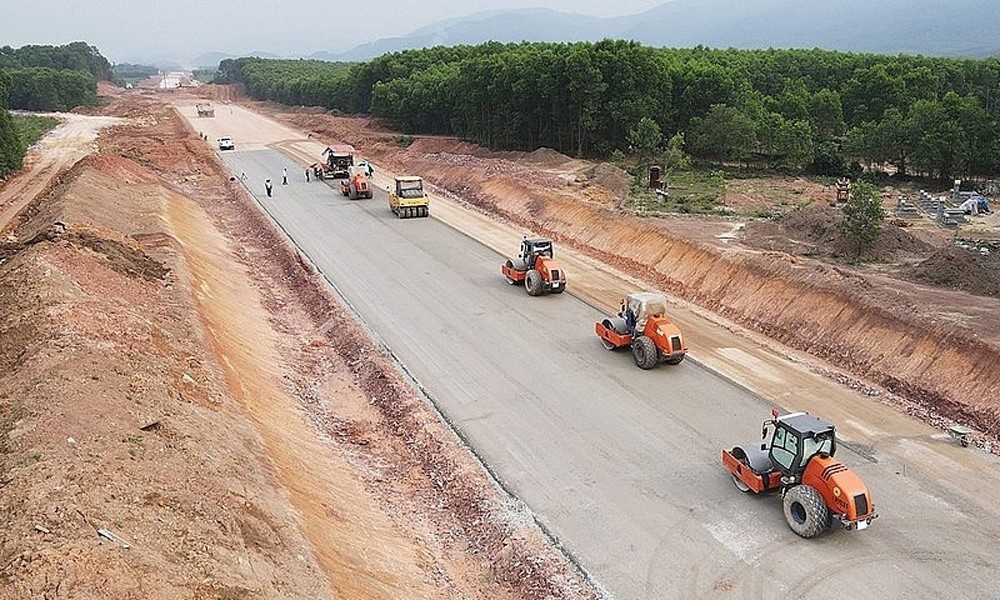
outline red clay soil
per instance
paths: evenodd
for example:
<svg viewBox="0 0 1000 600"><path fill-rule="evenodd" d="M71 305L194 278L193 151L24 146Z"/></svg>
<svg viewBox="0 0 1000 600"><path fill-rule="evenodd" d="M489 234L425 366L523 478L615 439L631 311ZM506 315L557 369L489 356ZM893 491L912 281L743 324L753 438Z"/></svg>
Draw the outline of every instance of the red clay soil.
<svg viewBox="0 0 1000 600"><path fill-rule="evenodd" d="M794 348L806 351L944 417L967 423L994 436L1000 435L1000 326L1000 300L929 286L926 277L904 268L932 258L932 254L952 242L927 243L936 237L912 235L906 229L891 224L871 252L873 258L898 261L890 265L856 266L844 262L852 250L835 231L835 219L825 212L826 197L812 198L815 207L796 212L784 223L750 223L741 243L731 243L722 237L735 223L708 219L639 218L615 209L617 192L589 184L579 161L555 160L550 150L545 152L548 169L539 169L525 154L507 153L503 157L450 139L419 138L407 147L399 143L393 134L369 129L370 120L302 113L259 104L255 107L297 128L318 132L323 142L348 141L367 157L395 171L420 174L441 191L475 209L570 246L675 295ZM989 293L996 272L969 264L959 277L945 282L948 288ZM811 191L806 185L801 204L809 204Z"/></svg>
<svg viewBox="0 0 1000 600"><path fill-rule="evenodd" d="M3 232L0 257L0 449L0 598L53 597L122 598L590 598L594 595L578 572L550 545L529 514L504 494L432 409L288 245L185 122L154 95L137 90L108 100L102 111L134 120L103 135L99 152L64 174ZM231 347L240 328L259 332L243 349ZM314 462L300 469L294 458Z"/></svg>
<svg viewBox="0 0 1000 600"><path fill-rule="evenodd" d="M981 296L1000 297L1000 244L969 243L963 247L952 245L934 250L929 257L905 271L902 275L913 281L933 286L958 290Z"/></svg>

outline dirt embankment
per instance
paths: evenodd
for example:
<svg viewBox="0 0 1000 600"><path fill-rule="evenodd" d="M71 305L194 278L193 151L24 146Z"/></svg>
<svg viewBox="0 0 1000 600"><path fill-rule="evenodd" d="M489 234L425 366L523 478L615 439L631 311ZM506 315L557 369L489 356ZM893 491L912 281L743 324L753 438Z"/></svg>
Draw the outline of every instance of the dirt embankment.
<svg viewBox="0 0 1000 600"><path fill-rule="evenodd" d="M406 147L388 133L372 134L355 119L270 110L274 116L298 127L317 132L326 141L347 140L375 161L397 171L417 173L458 200L538 234L547 235L689 301L797 349L806 351L945 417L968 423L997 437L1000 431L1000 325L994 316L1000 312L1000 300L926 287L881 273L834 265L806 257L810 252L794 251L780 229L759 234L755 246L767 248L767 238L785 240L768 251L726 244L704 233L721 227L708 221L637 218L614 209L617 194L588 179L578 160L555 161L549 152L542 168L532 164L530 155L500 156L451 140L422 138ZM909 259L928 251L923 242L900 233L897 228L888 232L887 244L910 253ZM799 245L822 249L830 232L825 224ZM919 281L919 273L902 275Z"/></svg>
<svg viewBox="0 0 1000 600"><path fill-rule="evenodd" d="M546 541L529 514L499 491L460 443L296 255L183 120L154 96L138 92L117 97L104 110L135 119L101 137L101 151L64 174L5 231L0 259L0 431L0 597L227 598L587 598L593 595L577 572Z"/></svg>
<svg viewBox="0 0 1000 600"><path fill-rule="evenodd" d="M5 526L0 547L0 582L4 597L117 597L121 598L322 597L327 586L281 495L269 482L268 466L254 456L260 443L230 402L205 349L198 319L186 290L175 244L154 217L161 209L162 193L151 185L127 186L102 172L99 161L85 159L34 208L34 217L14 232L19 241L0 249L0 304L5 319L0 327L0 415L0 480L0 514ZM130 546L101 537L100 529L122 537Z"/></svg>

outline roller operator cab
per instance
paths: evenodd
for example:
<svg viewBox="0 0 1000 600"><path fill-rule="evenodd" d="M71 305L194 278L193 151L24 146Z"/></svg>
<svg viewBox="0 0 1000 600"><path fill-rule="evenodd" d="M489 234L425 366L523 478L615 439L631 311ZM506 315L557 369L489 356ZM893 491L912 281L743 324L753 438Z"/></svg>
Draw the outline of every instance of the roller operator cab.
<svg viewBox="0 0 1000 600"><path fill-rule="evenodd" d="M390 210L400 218L429 217L429 200L425 193L421 178L416 176L400 176L395 178L394 186L387 189Z"/></svg>
<svg viewBox="0 0 1000 600"><path fill-rule="evenodd" d="M680 330L666 315L666 299L662 294L649 292L635 292L622 301L618 315L595 322L595 331L605 348L612 351L625 347L630 347L636 365L643 370L651 369L660 363L675 365L682 362L688 351L688 346Z"/></svg>
<svg viewBox="0 0 1000 600"><path fill-rule="evenodd" d="M516 285L522 282L529 296L537 296L546 293L560 294L566 290L566 275L564 270L554 258L554 247L551 240L542 238L530 238L524 237L520 251L516 258L507 260L500 271L509 285Z"/></svg>
<svg viewBox="0 0 1000 600"><path fill-rule="evenodd" d="M830 528L865 530L877 517L869 490L859 476L833 457L838 449L834 425L805 413L795 413L779 416L776 409L772 418L762 425L762 443L748 443L722 452L723 463L730 472L736 487L744 492L757 494L775 491L781 492L785 518L790 528L801 537L812 538Z"/></svg>

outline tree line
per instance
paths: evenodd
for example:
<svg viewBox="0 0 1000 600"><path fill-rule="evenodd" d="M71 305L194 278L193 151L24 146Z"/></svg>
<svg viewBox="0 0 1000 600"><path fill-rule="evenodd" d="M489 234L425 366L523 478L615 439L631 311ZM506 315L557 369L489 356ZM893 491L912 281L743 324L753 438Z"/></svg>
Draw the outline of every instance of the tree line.
<svg viewBox="0 0 1000 600"><path fill-rule="evenodd" d="M7 110L14 109L49 111L65 111L81 105L97 104L96 81L110 79L111 66L96 48L83 42L75 42L61 46L28 45L16 49L9 46L0 46L0 178L20 168L25 153L32 140L45 129L53 127L53 122L23 119L21 128Z"/></svg>
<svg viewBox="0 0 1000 600"><path fill-rule="evenodd" d="M7 110L4 98L10 79L5 73L0 72L0 180L21 167L23 158L28 148L50 130L58 125L58 121L50 117L42 117L31 115L11 115Z"/></svg>
<svg viewBox="0 0 1000 600"><path fill-rule="evenodd" d="M243 59L222 62L218 81L243 82L251 96L291 104L310 104L350 112L370 112L408 133L452 134L495 149L531 150L543 145L571 155L603 157L629 149L629 138L643 118L651 119L667 139L683 139L684 149L699 160L838 175L854 164L879 168L889 164L900 172L940 178L990 175L1000 170L1000 59L967 60L904 55L892 56L814 50L654 49L634 42L609 40L595 43L496 43L395 52L358 64Z"/></svg>
<svg viewBox="0 0 1000 600"><path fill-rule="evenodd" d="M111 67L111 75L110 80L120 87L125 87L154 76L160 74L160 70L157 66L128 63L117 63Z"/></svg>
<svg viewBox="0 0 1000 600"><path fill-rule="evenodd" d="M10 173L20 168L25 151L23 147L13 120L7 109L7 92L10 81L10 76L0 70L0 178L6 177Z"/></svg>
<svg viewBox="0 0 1000 600"><path fill-rule="evenodd" d="M30 45L15 49L8 46L0 47L0 72L6 72L9 78L8 94L5 98L10 109L50 111L65 111L81 105L93 105L97 104L96 85L97 81L110 79L112 75L111 65L96 48L81 41L61 46Z"/></svg>
<svg viewBox="0 0 1000 600"><path fill-rule="evenodd" d="M242 83L251 97L260 100L268 100L290 105L304 105L343 109L346 104L345 81L352 64L312 60L263 59L252 57L222 60L214 79L214 83Z"/></svg>

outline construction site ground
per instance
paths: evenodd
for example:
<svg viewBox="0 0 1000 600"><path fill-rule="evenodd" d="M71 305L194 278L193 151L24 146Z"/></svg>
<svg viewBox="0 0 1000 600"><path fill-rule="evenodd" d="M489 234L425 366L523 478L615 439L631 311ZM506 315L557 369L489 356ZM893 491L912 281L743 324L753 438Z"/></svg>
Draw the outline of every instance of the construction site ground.
<svg viewBox="0 0 1000 600"><path fill-rule="evenodd" d="M989 295L994 265L954 252L949 236L924 223L905 227L874 268L854 267L825 251L823 207L803 211L795 230L730 219L638 219L617 209L630 182L615 170L545 152L494 154L455 140L421 138L411 145L369 120L249 103L230 88L210 88L216 117L194 118L195 95L108 91L98 116L74 116L32 151L26 170L0 186L0 369L0 519L0 597L149 598L531 598L586 597L607 593L553 545L529 508L507 494L414 385L253 201L249 184L228 171L212 149L215 136L234 135L239 151L276 148L304 169L327 143L350 142L376 164L376 184L384 189L391 173L421 174L435 187L432 216L505 255L527 231L556 238L576 296L607 311L632 287L667 291L697 361L781 407L824 415L857 451L882 457L950 499L942 518L962 532L953 554L927 548L918 560L950 564L977 586L980 572L997 567L996 537L991 534L996 515L997 461L991 455L998 431L996 294ZM677 572L666 560L658 568L690 584L664 589L721 597L767 591L749 569L734 574ZM961 449L943 431L955 420L976 427L978 450ZM791 590L804 593L833 577L832 565ZM922 285L944 270L949 290ZM976 223L986 236L997 226L989 216ZM273 116L288 128L260 118L245 107ZM736 423L751 435L756 423ZM972 558L961 545L977 544Z"/></svg>

